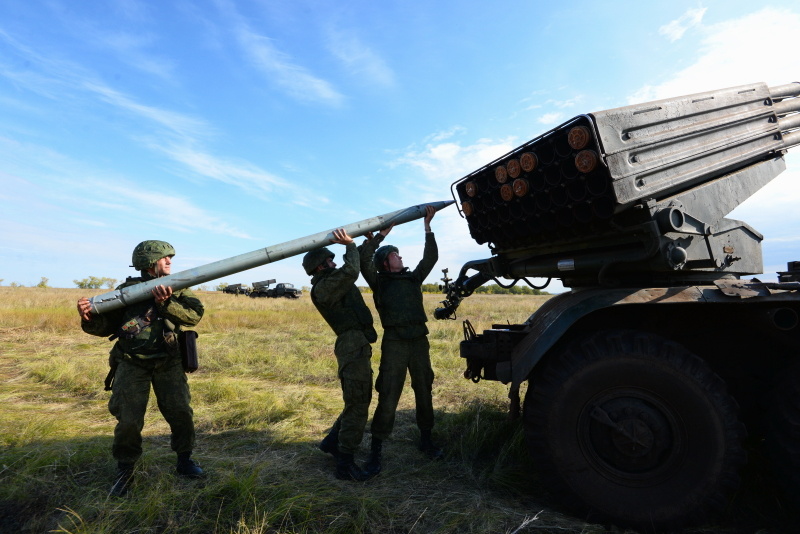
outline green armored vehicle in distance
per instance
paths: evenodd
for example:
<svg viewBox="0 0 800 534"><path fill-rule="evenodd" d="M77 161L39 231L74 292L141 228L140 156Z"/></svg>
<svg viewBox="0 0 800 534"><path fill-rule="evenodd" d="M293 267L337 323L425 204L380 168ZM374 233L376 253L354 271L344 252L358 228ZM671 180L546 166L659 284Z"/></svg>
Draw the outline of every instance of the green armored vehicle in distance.
<svg viewBox="0 0 800 534"><path fill-rule="evenodd" d="M233 294L237 296L241 294L246 295L250 295L250 288L240 283L235 284L230 284L224 287L222 290L223 293Z"/></svg>
<svg viewBox="0 0 800 534"><path fill-rule="evenodd" d="M280 298L282 297L295 299L300 297L302 294L302 290L295 288L293 284L289 283L279 283L273 287L269 287L276 282L274 279L258 282L253 282L250 297L257 298L257 297L276 298Z"/></svg>
<svg viewBox="0 0 800 534"><path fill-rule="evenodd" d="M786 508L800 509L800 262L789 261L774 283L744 278L762 273L761 233L744 222L724 217L784 170L786 151L800 143L800 82L774 87L758 83L581 115L528 142L454 183L451 189L476 243L488 245L492 257L466 262L455 280L443 277L446 299L434 316L454 319L459 303L481 285L492 280L505 287L523 281L542 290L553 277L572 290L549 299L522 324L497 324L479 333L465 320L460 348L468 378L509 383L512 414L521 414L529 451L546 486L584 517L599 518L652 531L700 523L728 504L740 485L740 472L747 462L746 436L769 461L785 490ZM520 385L528 384L523 404L520 400ZM537 287L528 278L548 279Z"/></svg>

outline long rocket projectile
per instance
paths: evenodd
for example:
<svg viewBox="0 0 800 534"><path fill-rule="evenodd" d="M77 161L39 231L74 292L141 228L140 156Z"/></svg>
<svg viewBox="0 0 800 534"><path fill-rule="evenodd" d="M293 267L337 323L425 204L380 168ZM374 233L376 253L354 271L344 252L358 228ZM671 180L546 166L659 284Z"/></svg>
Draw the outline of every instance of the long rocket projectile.
<svg viewBox="0 0 800 534"><path fill-rule="evenodd" d="M174 290L181 289L284 259L330 244L333 237L332 230L311 235L218 261L205 265L99 295L90 298L92 313L101 314L152 298L151 290L159 285L170 286ZM451 200L422 204L334 228L342 228L353 238L391 226L406 223L424 217L428 205L438 211L455 202Z"/></svg>

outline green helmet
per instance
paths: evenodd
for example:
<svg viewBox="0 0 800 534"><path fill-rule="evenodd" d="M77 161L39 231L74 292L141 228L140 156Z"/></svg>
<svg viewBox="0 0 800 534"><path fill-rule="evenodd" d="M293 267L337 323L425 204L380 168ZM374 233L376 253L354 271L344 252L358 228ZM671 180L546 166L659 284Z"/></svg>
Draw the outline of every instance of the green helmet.
<svg viewBox="0 0 800 534"><path fill-rule="evenodd" d="M132 267L140 271L145 271L153 266L160 259L168 256L171 257L175 255L175 249L168 243L164 241L152 240L148 240L140 243L136 246L132 254Z"/></svg>
<svg viewBox="0 0 800 534"><path fill-rule="evenodd" d="M399 249L392 245L386 245L377 249L373 257L373 262L378 270L381 272L385 271L384 263L387 259L389 255L393 252L399 253Z"/></svg>
<svg viewBox="0 0 800 534"><path fill-rule="evenodd" d="M312 275L318 266L325 262L327 258L334 258L335 254L325 247L322 247L308 252L303 258L302 265L308 275Z"/></svg>

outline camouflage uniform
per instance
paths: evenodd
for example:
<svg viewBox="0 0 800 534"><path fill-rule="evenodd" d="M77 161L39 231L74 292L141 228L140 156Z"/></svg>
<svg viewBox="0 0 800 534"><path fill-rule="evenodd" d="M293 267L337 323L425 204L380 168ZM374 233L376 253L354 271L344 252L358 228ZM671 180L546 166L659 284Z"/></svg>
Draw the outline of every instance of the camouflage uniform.
<svg viewBox="0 0 800 534"><path fill-rule="evenodd" d="M341 453L352 455L359 447L368 418L372 392L371 344L377 340L377 334L374 329L372 315L355 283L358 277L359 251L355 244L351 243L346 246L343 266L337 269L325 269L313 275L312 280L311 299L318 310L337 335L334 351L338 365L338 375L341 382L344 408L339 418L338 449Z"/></svg>
<svg viewBox="0 0 800 534"><path fill-rule="evenodd" d="M110 352L110 363L115 372L109 410L118 420L114 433L113 456L119 463L132 464L142 455L142 431L151 385L156 396L159 409L171 428L171 447L178 454L191 453L194 445L195 434L188 382L182 366L175 333L170 330L169 322L178 330L183 326L195 326L204 314L203 305L190 289L175 290L170 298L159 304L152 299L93 317L91 321L82 321L81 326L86 333L99 336L120 336ZM118 289L153 279L149 274L141 278L128 278Z"/></svg>
<svg viewBox="0 0 800 534"><path fill-rule="evenodd" d="M433 268L438 259L438 249L433 232L427 232L422 260L412 272L405 268L401 273L378 272L373 260L373 253L385 237L380 233L363 245L361 271L372 290L375 303L384 331L381 347L382 354L376 386L379 396L371 427L372 437L381 440L387 439L391 433L394 425L396 409L402 392L407 371L410 375L416 403L416 422L422 433L429 433L434 424L432 397L432 387L434 376L430 360L427 319L423 304L421 285Z"/></svg>

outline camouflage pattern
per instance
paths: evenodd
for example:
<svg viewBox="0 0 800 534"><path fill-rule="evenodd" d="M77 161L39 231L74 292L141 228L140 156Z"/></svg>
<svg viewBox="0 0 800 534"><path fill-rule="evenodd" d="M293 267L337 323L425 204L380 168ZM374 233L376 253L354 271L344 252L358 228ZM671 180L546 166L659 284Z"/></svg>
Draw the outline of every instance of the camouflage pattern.
<svg viewBox="0 0 800 534"><path fill-rule="evenodd" d="M384 330L381 348L382 354L376 386L379 396L371 427L373 437L384 440L390 436L394 423L396 410L407 374L411 376L411 382L415 395L417 424L421 430L431 430L434 423L432 400L432 386L434 375L430 360L430 346L428 340L427 316L424 309L421 286L425 278L429 275L438 259L438 249L433 232L427 232L422 260L412 272L407 268L398 273L378 272L372 251L384 240L384 235L378 234L363 245L361 269L362 274L373 291L373 296Z"/></svg>
<svg viewBox="0 0 800 534"><path fill-rule="evenodd" d="M402 393L407 373L411 379L411 384L415 397L417 426L423 431L432 429L434 425L434 417L432 397L432 387L434 376L430 360L429 350L430 346L426 335L410 339L383 339L381 347L382 353L375 388L378 393L378 402L371 425L371 431L374 438L385 440L391 435L395 420L397 406Z"/></svg>
<svg viewBox="0 0 800 534"><path fill-rule="evenodd" d="M171 257L175 255L175 249L167 242L155 240L148 240L140 243L135 247L132 256L132 267L140 271L145 271L154 265L159 259L169 256Z"/></svg>
<svg viewBox="0 0 800 534"><path fill-rule="evenodd" d="M141 456L141 434L151 386L156 395L159 409L172 430L171 446L177 453L190 452L194 444L195 434L188 382L184 373L175 335L167 321L177 330L196 325L204 314L204 306L189 288L175 291L169 299L157 305L153 299L103 314L93 316L91 321L81 321L81 327L87 333L99 336L120 336L110 352L110 362L116 369L108 410L119 420L114 433L113 456L119 462L134 463ZM152 279L148 274L141 278L128 278L118 289ZM141 320L149 312L152 320Z"/></svg>
<svg viewBox="0 0 800 534"><path fill-rule="evenodd" d="M116 417L118 421L114 431L114 440L112 448L113 457L119 462L134 463L142 454L142 439L141 435L151 386L155 394L160 412L171 427L171 448L177 453L192 453L195 440L195 433L188 381L179 356L164 355L164 357L135 360L129 356L118 362L111 398L108 405L110 413Z"/></svg>
<svg viewBox="0 0 800 534"><path fill-rule="evenodd" d="M339 431L338 442L339 451L346 454L352 454L356 452L361 442L368 418L372 392L371 343L377 340L371 313L355 283L359 274L359 251L354 243L346 245L343 267L335 269L327 269L317 273L312 278L311 299L315 306L337 335L334 351L338 365L338 375L341 382L344 408L340 416L341 427Z"/></svg>

